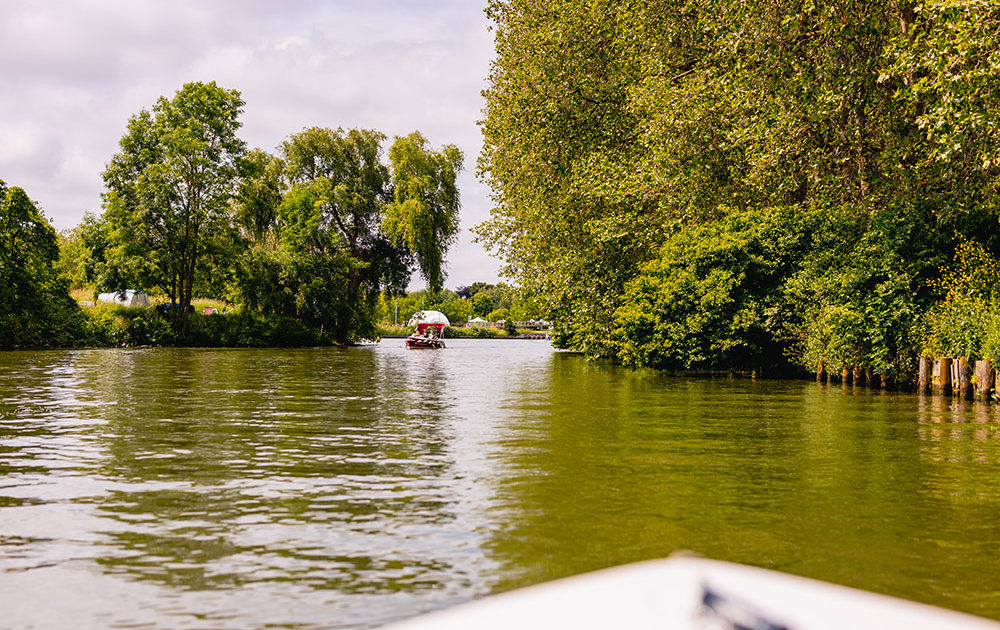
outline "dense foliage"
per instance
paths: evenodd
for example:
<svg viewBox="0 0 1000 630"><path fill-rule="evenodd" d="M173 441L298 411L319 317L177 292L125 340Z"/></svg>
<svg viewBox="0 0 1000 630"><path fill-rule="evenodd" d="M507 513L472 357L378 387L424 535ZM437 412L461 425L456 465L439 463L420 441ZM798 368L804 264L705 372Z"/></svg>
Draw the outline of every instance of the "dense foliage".
<svg viewBox="0 0 1000 630"><path fill-rule="evenodd" d="M387 296L403 296L415 270L427 280L431 295L443 295L445 257L458 232L460 203L456 180L464 156L453 144L436 151L419 132L394 139L385 158L383 134L374 130L309 128L288 137L276 156L258 149L248 150L238 134L243 103L240 93L211 83L186 83L171 99L163 98L131 118L116 152L103 173L106 190L102 214L87 213L80 225L57 235L23 190L0 183L0 347L51 345L219 345L226 346L342 344L374 336ZM100 304L81 310L68 289L80 299L96 298L97 293L144 289L161 303L154 309L134 310ZM194 314L195 298L224 299L225 315Z"/></svg>
<svg viewBox="0 0 1000 630"><path fill-rule="evenodd" d="M421 273L435 292L443 288L445 255L457 235L460 200L455 180L462 167L463 154L451 144L435 151L419 132L395 139L384 158L385 135L373 130L310 128L289 136L275 156L259 149L247 151L238 134L243 103L240 93L211 84L191 83L182 87L172 99L160 98L152 109L133 116L104 175L107 190L101 216L88 215L80 225L64 234L58 266L70 283L109 292L139 287L166 297L178 342L189 342L188 317L195 297L225 298L248 313L273 319L292 318L341 343L374 336L381 293L402 294L415 270Z"/></svg>
<svg viewBox="0 0 1000 630"><path fill-rule="evenodd" d="M0 179L0 348L46 345L67 345L80 336L84 320L77 305L69 296L67 282L59 276L55 267L59 252L56 232L22 189L17 187L9 187Z"/></svg>
<svg viewBox="0 0 1000 630"><path fill-rule="evenodd" d="M545 318L540 301L520 290L505 283L492 284L477 282L472 285L460 287L456 290L427 290L411 292L404 295L384 295L379 306L380 319L384 324L403 325L419 310L434 310L445 314L453 325L462 325L474 317L493 322L502 320L519 321Z"/></svg>
<svg viewBox="0 0 1000 630"><path fill-rule="evenodd" d="M117 290L128 286L160 289L185 314L190 308L196 277L210 277L226 265L225 257L234 234L228 217L237 174L236 163L244 151L244 143L237 135L244 102L237 91L221 89L214 84L188 83L171 100L161 97L151 111L144 110L130 119L120 143L121 151L114 156L104 172L106 217L109 245L105 263L112 268Z"/></svg>
<svg viewBox="0 0 1000 630"><path fill-rule="evenodd" d="M705 367L858 366L891 377L905 377L927 342L926 315L946 294L938 280L962 238L976 243L994 260L1000 250L997 231L1000 164L1000 8L991 2L817 2L798 0L554 1L493 0L487 11L495 27L497 54L490 73L480 170L495 190L495 212L478 230L524 286L547 299L561 344L635 365Z"/></svg>

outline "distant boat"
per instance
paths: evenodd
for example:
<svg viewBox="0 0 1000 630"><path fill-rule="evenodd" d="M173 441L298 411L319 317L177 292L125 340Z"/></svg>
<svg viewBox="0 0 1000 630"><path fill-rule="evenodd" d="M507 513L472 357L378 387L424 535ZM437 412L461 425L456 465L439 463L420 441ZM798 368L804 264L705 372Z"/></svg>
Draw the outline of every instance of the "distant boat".
<svg viewBox="0 0 1000 630"><path fill-rule="evenodd" d="M383 630L525 630L569 628L576 630L620 629L723 630L877 630L903 628L910 630L999 630L1000 623L927 605L759 568L693 557L674 557L614 568L516 590L387 626Z"/></svg>
<svg viewBox="0 0 1000 630"><path fill-rule="evenodd" d="M407 323L416 327L414 333L405 339L407 348L418 349L439 349L445 347L443 336L444 328L450 324L448 318L442 313L438 311L418 311Z"/></svg>

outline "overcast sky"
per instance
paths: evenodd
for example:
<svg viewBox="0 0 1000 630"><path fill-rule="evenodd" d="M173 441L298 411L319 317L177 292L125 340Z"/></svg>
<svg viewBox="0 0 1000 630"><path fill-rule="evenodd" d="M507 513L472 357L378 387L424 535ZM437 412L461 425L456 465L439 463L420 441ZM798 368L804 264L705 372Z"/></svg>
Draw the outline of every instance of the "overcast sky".
<svg viewBox="0 0 1000 630"><path fill-rule="evenodd" d="M246 102L241 136L252 146L274 151L284 138L308 126L374 128L392 137L420 129L434 147L454 143L465 152L465 170L459 181L463 204L461 237L449 254L447 287L453 288L477 281L496 282L498 263L473 242L469 228L487 218L490 208L487 190L473 174L482 141L477 126L493 43L483 11L485 0L91 0L4 0L0 31L0 180L24 188L58 230L75 226L87 211L100 213L101 171L114 153L130 116L151 106L159 96L171 97L186 81L215 81L222 87L239 90Z"/></svg>

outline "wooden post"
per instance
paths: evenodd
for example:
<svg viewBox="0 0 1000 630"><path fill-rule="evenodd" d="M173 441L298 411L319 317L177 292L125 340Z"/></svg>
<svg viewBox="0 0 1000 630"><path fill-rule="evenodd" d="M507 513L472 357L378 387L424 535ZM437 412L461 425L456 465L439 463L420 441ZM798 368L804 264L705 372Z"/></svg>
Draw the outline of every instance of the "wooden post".
<svg viewBox="0 0 1000 630"><path fill-rule="evenodd" d="M944 395L950 395L952 392L951 369L951 359L947 357L941 357L935 362L934 369L934 388L935 392Z"/></svg>
<svg viewBox="0 0 1000 630"><path fill-rule="evenodd" d="M930 357L922 356L919 358L918 381L918 393L929 393L931 390L931 385L933 373L933 362Z"/></svg>
<svg viewBox="0 0 1000 630"><path fill-rule="evenodd" d="M821 382L827 377L825 366L821 358L818 362L816 370L816 382Z"/></svg>
<svg viewBox="0 0 1000 630"><path fill-rule="evenodd" d="M972 371L966 358L959 358L955 360L955 366L957 375L959 395L962 399L971 400L973 396L972 381Z"/></svg>
<svg viewBox="0 0 1000 630"><path fill-rule="evenodd" d="M980 400L991 400L994 388L994 372L992 364L988 361L984 360L977 360L975 363L975 374L974 378L975 388L975 397Z"/></svg>

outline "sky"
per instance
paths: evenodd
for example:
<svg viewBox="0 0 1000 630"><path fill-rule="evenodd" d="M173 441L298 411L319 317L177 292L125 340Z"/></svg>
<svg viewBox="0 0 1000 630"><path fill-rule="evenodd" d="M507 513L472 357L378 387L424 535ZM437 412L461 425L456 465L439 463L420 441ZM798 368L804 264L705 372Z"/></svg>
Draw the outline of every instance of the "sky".
<svg viewBox="0 0 1000 630"><path fill-rule="evenodd" d="M479 281L496 282L499 263L474 241L470 228L489 217L489 190L475 177L475 162L481 147L482 92L493 53L493 39L483 12L485 0L48 0L3 1L4 19L0 20L0 180L24 189L58 230L74 227L87 211L101 213L102 170L117 150L129 118L190 81L214 81L223 88L240 90L245 101L241 135L249 146L274 152L287 136L310 126L377 129L391 137L421 130L434 148L454 143L465 153L465 169L458 182L462 197L461 234L449 253L446 287L453 288ZM423 288L423 280L415 280L410 289Z"/></svg>

